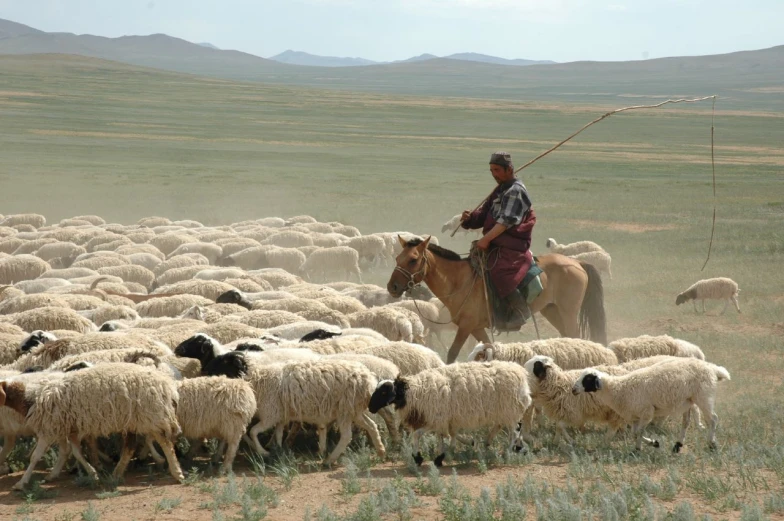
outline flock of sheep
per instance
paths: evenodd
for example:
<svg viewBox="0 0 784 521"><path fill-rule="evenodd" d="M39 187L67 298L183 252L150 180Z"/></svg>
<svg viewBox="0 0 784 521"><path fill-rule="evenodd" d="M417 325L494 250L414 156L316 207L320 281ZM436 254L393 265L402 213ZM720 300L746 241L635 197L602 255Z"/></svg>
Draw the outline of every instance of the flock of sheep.
<svg viewBox="0 0 784 521"><path fill-rule="evenodd" d="M714 447L717 417L713 409L717 382L730 379L726 369L707 362L700 347L668 336L624 338L604 346L586 340L559 338L523 343L477 345L465 362L446 365L431 347L449 327L449 312L422 289L417 300L392 298L385 289L361 282L362 266L389 265L399 250L398 233L361 234L356 228L338 223L320 223L311 217L267 218L214 227L157 217L144 218L134 225L107 224L99 216L78 216L49 226L41 214L0 215L0 397L1 472L11 472L6 459L20 435L37 438L27 469L15 488L24 488L47 449L56 443L59 457L45 479L57 479L71 455L94 479L102 460L114 465L114 476L121 477L133 456L165 462L176 481L184 479L173 445L181 435L195 451L204 439L217 438L221 471L229 472L242 441L264 458L271 443L280 446L304 426L315 427L319 450L328 465L336 462L351 441L355 426L364 431L382 459L387 451L374 414L385 423L388 442L399 442L401 427L411 432L416 462L423 462L418 442L426 432L438 435L437 466L445 459L444 437L449 436L452 448L464 433L487 429L486 444L505 428L510 450L523 450L531 441L537 412L555 422L558 435L573 443L565 428L594 424L607 425L608 437L632 425L638 450L644 440L643 428L653 420L681 415L683 429L673 450L680 451L692 413L709 425L709 443ZM123 445L118 455L107 455L103 439L120 433ZM326 457L329 428L339 431L339 441ZM684 299L706 298L704 292L689 288ZM265 448L258 436L275 428ZM559 246L551 238L547 246L555 252ZM342 278L356 277L357 282L333 281Z"/></svg>

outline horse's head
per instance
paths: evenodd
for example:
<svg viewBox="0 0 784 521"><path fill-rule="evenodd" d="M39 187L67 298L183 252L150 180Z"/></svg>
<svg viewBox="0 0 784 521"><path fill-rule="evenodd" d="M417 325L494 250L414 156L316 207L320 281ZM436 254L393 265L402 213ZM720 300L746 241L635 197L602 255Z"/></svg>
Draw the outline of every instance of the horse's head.
<svg viewBox="0 0 784 521"><path fill-rule="evenodd" d="M396 266L387 285L388 292L394 297L399 297L405 292L422 282L426 275L427 264L426 253L429 242L431 237L429 236L423 241L413 244L406 241L398 235L397 237L403 249L396 259Z"/></svg>

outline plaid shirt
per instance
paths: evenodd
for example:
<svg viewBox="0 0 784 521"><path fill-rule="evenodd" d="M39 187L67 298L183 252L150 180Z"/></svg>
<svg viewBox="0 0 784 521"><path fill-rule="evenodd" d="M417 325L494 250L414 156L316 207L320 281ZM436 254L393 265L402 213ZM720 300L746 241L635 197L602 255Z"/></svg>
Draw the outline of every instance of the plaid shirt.
<svg viewBox="0 0 784 521"><path fill-rule="evenodd" d="M522 221L526 213L531 208L531 202L525 187L520 179L515 179L514 183L498 197L493 202L491 208L492 215L497 223L510 227L519 225Z"/></svg>

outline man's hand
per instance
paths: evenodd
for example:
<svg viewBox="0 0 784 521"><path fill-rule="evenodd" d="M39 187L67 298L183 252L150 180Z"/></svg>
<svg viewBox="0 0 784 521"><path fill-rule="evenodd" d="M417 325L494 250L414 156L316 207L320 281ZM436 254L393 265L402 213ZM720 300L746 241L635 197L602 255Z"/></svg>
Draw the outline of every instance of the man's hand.
<svg viewBox="0 0 784 521"><path fill-rule="evenodd" d="M469 210L464 210L466 211L462 212L461 218L461 222L463 222L467 221L470 217L472 212Z"/></svg>
<svg viewBox="0 0 784 521"><path fill-rule="evenodd" d="M481 250L487 250L489 247L491 241L489 240L487 236L483 236L476 244L476 247L480 249Z"/></svg>

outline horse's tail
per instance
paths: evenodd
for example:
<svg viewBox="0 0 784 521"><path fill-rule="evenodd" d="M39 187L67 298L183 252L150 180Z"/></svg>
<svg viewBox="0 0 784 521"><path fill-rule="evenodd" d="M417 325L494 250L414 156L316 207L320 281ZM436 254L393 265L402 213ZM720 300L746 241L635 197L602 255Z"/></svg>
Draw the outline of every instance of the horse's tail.
<svg viewBox="0 0 784 521"><path fill-rule="evenodd" d="M581 338L587 338L593 341L606 345L607 341L606 326L606 318L604 306L603 285L599 272L593 265L583 262L579 263L586 272L588 276L588 283L579 314L579 330Z"/></svg>

